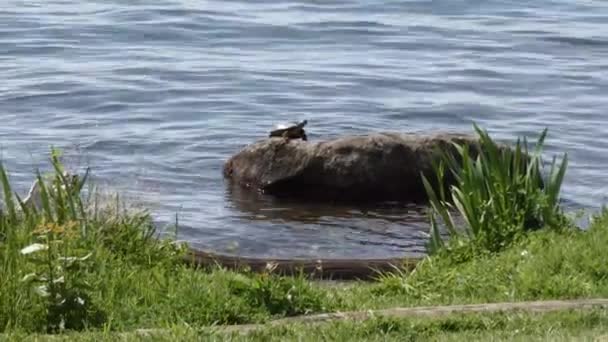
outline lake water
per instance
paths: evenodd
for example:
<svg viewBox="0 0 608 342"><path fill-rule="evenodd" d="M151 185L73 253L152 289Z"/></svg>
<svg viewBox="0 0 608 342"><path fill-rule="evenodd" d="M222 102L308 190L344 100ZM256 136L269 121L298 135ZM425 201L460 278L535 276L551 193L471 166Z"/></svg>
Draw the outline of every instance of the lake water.
<svg viewBox="0 0 608 342"><path fill-rule="evenodd" d="M524 135L535 138L544 127L549 127L548 154L568 152L571 160L563 195L571 208L597 208L605 201L608 185L608 1L537 0L437 1L338 0L310 1L230 1L4 0L0 7L0 131L2 156L21 192L27 190L35 167L44 167L50 144L67 149L75 165L91 166L97 181L119 190L151 209L160 225L172 221L178 212L181 237L201 247L216 250L232 250L251 255L324 256L390 256L421 253L428 225L417 209L391 204L370 208L316 206L281 202L227 188L221 176L222 162L247 144L265 136L274 123L307 118L311 141L347 134L389 130L415 132L442 130L471 132L474 120L502 140Z"/></svg>

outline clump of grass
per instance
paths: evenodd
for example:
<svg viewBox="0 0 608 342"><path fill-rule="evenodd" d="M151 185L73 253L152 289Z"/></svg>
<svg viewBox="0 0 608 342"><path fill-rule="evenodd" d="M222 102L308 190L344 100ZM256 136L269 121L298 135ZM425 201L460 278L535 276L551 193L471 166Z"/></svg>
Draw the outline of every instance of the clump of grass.
<svg viewBox="0 0 608 342"><path fill-rule="evenodd" d="M161 239L147 211L124 211L119 201L101 206L95 196L88 194L91 201L87 202L82 192L86 178L73 177L66 173L58 152L53 150L51 154L52 173L45 176L37 175L40 196L37 201L25 201L13 192L8 173L0 163L0 180L2 184L4 205L0 214L0 326L0 333L14 331L51 333L101 329L109 331L150 327L162 327L182 323L195 326L260 322L270 318L314 312L332 308L326 293L309 282L305 276L284 278L271 274L255 274L230 272L218 269L207 272L188 267L183 259L186 246L167 239Z"/></svg>
<svg viewBox="0 0 608 342"><path fill-rule="evenodd" d="M476 149L472 149L468 144L455 144L457 154L442 153L440 161L435 168L438 184L444 184L447 171L455 180L455 184L450 187L448 193L440 186L437 194L427 177L421 175L430 201L431 239L428 251L432 254L445 247L440 231L440 224L444 225L453 240L462 240L463 235L477 248L484 251L497 252L509 245L523 233L543 227L559 227L565 224L564 216L559 205L561 185L567 168L567 154L558 166L555 156L549 170L548 177L544 177L543 160L541 155L547 130L542 131L533 153L529 153L527 139L519 139L513 148L507 148L496 143L486 132L475 125L475 130L479 138L479 143ZM459 226L454 218L452 213L458 213L464 221L464 225Z"/></svg>
<svg viewBox="0 0 608 342"><path fill-rule="evenodd" d="M35 178L37 183L33 188L32 197L26 201L13 192L6 169L0 163L0 180L2 184L5 211L0 212L0 251L2 258L0 269L3 276L0 287L0 328L20 327L29 330L40 330L51 332L99 327L105 323L105 314L93 298L96 290L90 283L90 276L106 261L100 258L103 247L108 246L121 250L130 255L155 254L161 258L168 257L167 253L159 253L159 248L164 242L149 240L149 231L140 228L147 217L126 217L119 215L109 215L102 219L90 220L80 194L87 179L88 169L83 178L67 173L60 159L61 155L58 150L51 149L52 173L43 177L38 171ZM126 225L120 225L126 220L137 220Z"/></svg>
<svg viewBox="0 0 608 342"><path fill-rule="evenodd" d="M253 307L265 307L272 315L291 316L298 315L327 310L330 306L325 301L325 297L316 293L305 275L301 274L295 277L283 277L267 273L257 274L246 277L236 277L231 283L231 291L234 295L245 298L249 305Z"/></svg>
<svg viewBox="0 0 608 342"><path fill-rule="evenodd" d="M91 259L93 253L79 247L74 238L78 235L75 231L77 227L76 223L71 222L63 225L52 223L40 225L32 234L36 242L22 249L20 253L28 258L26 262L31 263L32 272L24 276L21 280L27 287L28 283L34 292L46 301L47 310L46 321L47 331L51 332L68 329L73 330L83 330L86 325L99 326L104 322L104 315L91 300L89 284L83 280L82 272L91 269L94 265Z"/></svg>

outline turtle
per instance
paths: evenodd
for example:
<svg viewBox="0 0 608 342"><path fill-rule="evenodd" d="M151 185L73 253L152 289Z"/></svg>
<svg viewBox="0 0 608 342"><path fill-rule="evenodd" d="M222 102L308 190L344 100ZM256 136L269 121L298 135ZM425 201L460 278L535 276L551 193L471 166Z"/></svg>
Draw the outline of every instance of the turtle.
<svg viewBox="0 0 608 342"><path fill-rule="evenodd" d="M307 120L302 120L304 121L298 123L294 122L290 123L285 123L277 124L270 133L268 137L282 137L287 140L296 139L301 139L307 142L307 137L303 127L307 124Z"/></svg>

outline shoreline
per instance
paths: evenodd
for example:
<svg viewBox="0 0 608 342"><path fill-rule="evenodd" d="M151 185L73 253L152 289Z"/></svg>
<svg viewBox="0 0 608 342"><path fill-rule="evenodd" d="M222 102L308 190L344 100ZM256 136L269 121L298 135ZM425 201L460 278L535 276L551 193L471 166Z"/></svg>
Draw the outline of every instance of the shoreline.
<svg viewBox="0 0 608 342"><path fill-rule="evenodd" d="M440 238L432 229L427 257L413 260L395 258L367 260L324 259L320 266L317 259L249 258L195 251L168 236L160 237L148 211L127 211L117 202L92 207L79 196L85 180L65 177L58 155L53 153L52 162L56 171L41 188L40 207L25 205L20 198L14 198L6 171L0 166L0 182L3 188L5 205L0 220L0 313L0 333L34 335L48 332L58 337L76 336L80 338L150 329L168 329L169 334L179 334L184 328L207 331L215 326L262 324L273 321L333 312L367 312L398 307L404 308L491 303L595 298L608 298L608 250L608 208L596 214L588 229L580 229L560 210L558 193L564 166L549 173L553 177L540 188L536 172L497 180L508 185L494 188L485 178L497 177L504 168L499 162L516 162L510 169L520 170L517 159L494 160L487 165L463 170L473 182L457 184L470 197L461 197L460 201L480 201L479 212L472 216L462 208L456 208L467 215L466 225L455 231L450 216L445 216L448 234ZM565 337L584 327L599 329L608 319L591 308L579 312L565 311L540 317L513 312L498 314L449 315L442 319L367 317L360 325L344 322L321 327L263 327L245 338L265 340L268 335L275 339L303 336L310 339L316 334L337 334L337 339L346 339L352 333L379 338L387 325L398 327L396 338L406 333L435 338L452 331L460 337L479 331L508 333L517 328L509 323L517 319L537 335L565 319L572 324L560 326ZM439 202L436 194L429 192L434 215L445 215L449 202ZM356 274L360 279L343 283L338 275L348 278ZM318 279L333 279L337 282L323 282Z"/></svg>
<svg viewBox="0 0 608 342"><path fill-rule="evenodd" d="M258 273L271 271L276 274L283 275L296 275L302 272L311 278L349 280L372 280L380 274L390 272L400 272L413 270L418 262L425 258L371 258L367 259L345 258L265 258L247 257L211 252L189 248L187 253L182 260L189 265L201 267L219 267L231 270L240 270L245 269L249 271Z"/></svg>

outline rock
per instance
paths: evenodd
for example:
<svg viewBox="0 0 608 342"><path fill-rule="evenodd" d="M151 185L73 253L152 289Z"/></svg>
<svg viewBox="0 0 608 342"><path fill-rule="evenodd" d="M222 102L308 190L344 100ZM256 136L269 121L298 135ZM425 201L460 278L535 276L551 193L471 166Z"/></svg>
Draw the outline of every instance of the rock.
<svg viewBox="0 0 608 342"><path fill-rule="evenodd" d="M476 151L475 137L461 134L439 133L432 135L423 135L400 133L375 133L367 135L343 137L327 141L314 143L298 140L289 141L279 138L268 138L249 145L228 160L224 166L224 175L239 185L279 196L339 200L374 201L396 200L400 201L417 202L426 200L426 195L420 174L424 173L430 179L434 180L433 169L433 162L438 156L438 149L451 153L456 152L451 142L466 143L472 146L472 151Z"/></svg>

